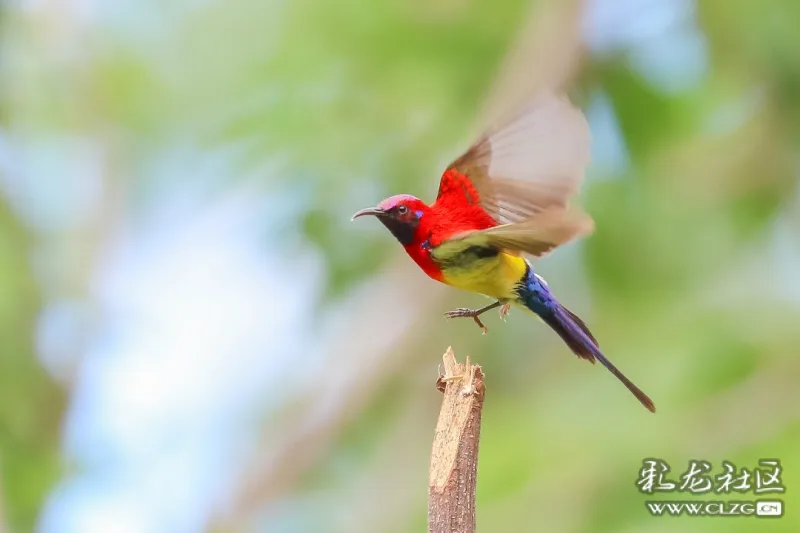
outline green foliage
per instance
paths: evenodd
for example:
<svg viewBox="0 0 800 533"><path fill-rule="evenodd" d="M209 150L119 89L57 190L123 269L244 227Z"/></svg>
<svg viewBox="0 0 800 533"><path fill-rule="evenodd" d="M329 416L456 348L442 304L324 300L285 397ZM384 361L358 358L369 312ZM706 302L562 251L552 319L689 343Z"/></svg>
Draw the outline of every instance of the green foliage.
<svg viewBox="0 0 800 533"><path fill-rule="evenodd" d="M39 365L33 352L32 335L41 298L30 271L30 265L22 252L29 248L30 235L19 225L5 203L0 203L0 292L3 296L0 300L0 448L2 460L1 471L7 523L16 530L29 530L33 523L51 485L57 480L60 473L58 445L58 424L64 405L64 394Z"/></svg>

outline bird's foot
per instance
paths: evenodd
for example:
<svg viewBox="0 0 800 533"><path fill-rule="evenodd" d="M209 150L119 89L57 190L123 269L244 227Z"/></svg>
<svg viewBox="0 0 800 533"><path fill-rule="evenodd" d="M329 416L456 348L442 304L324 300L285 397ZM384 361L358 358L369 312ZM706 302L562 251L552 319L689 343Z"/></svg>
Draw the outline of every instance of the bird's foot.
<svg viewBox="0 0 800 533"><path fill-rule="evenodd" d="M501 306L499 310L499 315L501 319L505 321L506 318L509 314L511 309L511 305L510 303L506 303Z"/></svg>
<svg viewBox="0 0 800 533"><path fill-rule="evenodd" d="M445 318L472 318L477 325L481 328L483 334L485 335L488 329L478 317L485 312L503 305L500 300L479 309L459 308L445 313Z"/></svg>
<svg viewBox="0 0 800 533"><path fill-rule="evenodd" d="M488 329L479 318L479 315L486 310L484 309L457 308L457 309L445 313L445 317L449 319L454 318L472 318L477 325L481 328L483 334L485 335Z"/></svg>

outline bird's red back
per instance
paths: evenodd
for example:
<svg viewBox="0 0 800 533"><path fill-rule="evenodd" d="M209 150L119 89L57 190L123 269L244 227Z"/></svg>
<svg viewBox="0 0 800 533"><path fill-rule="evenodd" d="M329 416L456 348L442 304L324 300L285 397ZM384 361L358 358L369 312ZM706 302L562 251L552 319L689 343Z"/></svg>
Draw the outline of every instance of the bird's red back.
<svg viewBox="0 0 800 533"><path fill-rule="evenodd" d="M481 206L479 194L468 177L462 174L458 170L451 168L445 171L441 179L438 197L430 209L435 213L434 218L436 223L433 229L431 243L434 247L453 235L467 231L484 229L495 226L499 223Z"/></svg>

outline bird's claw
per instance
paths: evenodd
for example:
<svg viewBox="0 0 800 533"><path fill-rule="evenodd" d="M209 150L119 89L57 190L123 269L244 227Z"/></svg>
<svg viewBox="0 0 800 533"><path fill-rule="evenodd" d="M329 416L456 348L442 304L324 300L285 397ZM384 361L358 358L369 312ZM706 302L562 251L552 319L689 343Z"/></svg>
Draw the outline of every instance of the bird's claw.
<svg viewBox="0 0 800 533"><path fill-rule="evenodd" d="M511 305L512 304L509 303L502 305L499 310L499 315L501 319L505 321L506 318L509 314L511 309Z"/></svg>
<svg viewBox="0 0 800 533"><path fill-rule="evenodd" d="M453 310L452 310L445 313L445 317L449 319L451 318L470 317L475 317L475 310L467 308L458 308Z"/></svg>
<svg viewBox="0 0 800 533"><path fill-rule="evenodd" d="M477 325L481 328L483 336L487 333L488 329L479 318L479 310L477 310L466 308L458 308L451 311L446 312L444 316L448 319L457 318L472 318Z"/></svg>

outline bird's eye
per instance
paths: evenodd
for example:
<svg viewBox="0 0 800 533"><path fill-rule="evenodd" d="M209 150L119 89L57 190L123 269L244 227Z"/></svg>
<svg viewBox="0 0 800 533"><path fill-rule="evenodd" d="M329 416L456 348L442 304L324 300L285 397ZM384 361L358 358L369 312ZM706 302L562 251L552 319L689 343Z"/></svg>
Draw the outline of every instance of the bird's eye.
<svg viewBox="0 0 800 533"><path fill-rule="evenodd" d="M408 211L408 207L405 205L399 205L397 209L398 214L403 215L405 215Z"/></svg>

